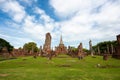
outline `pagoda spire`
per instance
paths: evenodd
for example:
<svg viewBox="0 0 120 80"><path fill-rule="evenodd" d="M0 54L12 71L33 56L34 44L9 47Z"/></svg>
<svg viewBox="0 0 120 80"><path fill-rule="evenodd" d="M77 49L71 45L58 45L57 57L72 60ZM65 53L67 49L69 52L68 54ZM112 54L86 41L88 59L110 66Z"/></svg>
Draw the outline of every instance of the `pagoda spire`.
<svg viewBox="0 0 120 80"><path fill-rule="evenodd" d="M62 36L61 34L60 43L61 44L63 44Z"/></svg>

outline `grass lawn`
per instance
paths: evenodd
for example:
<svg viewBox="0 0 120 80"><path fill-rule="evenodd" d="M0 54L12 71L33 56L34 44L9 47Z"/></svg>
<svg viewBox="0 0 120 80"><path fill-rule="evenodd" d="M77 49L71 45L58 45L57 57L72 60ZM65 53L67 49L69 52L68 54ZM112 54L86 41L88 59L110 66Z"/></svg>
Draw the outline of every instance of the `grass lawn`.
<svg viewBox="0 0 120 80"><path fill-rule="evenodd" d="M16 59L15 59L0 61L0 80L120 80L120 60L115 59L108 57L110 58L106 61L103 60L101 56L96 56L96 58L93 58L90 56L85 57L83 60L79 60L76 58L72 58L66 55L59 55L58 57L51 59L53 60L48 60L47 58L43 57L38 57L35 59L32 57L20 57ZM97 67L97 64L100 64L100 67Z"/></svg>

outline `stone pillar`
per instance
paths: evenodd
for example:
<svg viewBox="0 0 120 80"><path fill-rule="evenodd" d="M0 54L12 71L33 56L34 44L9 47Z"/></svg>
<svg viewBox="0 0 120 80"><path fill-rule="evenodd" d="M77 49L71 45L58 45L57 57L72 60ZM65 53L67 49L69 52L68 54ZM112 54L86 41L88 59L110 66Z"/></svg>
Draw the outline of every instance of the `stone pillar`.
<svg viewBox="0 0 120 80"><path fill-rule="evenodd" d="M81 59L83 58L83 47L81 42L80 45L78 47L78 58Z"/></svg>
<svg viewBox="0 0 120 80"><path fill-rule="evenodd" d="M71 50L70 46L68 46L68 54L70 54Z"/></svg>
<svg viewBox="0 0 120 80"><path fill-rule="evenodd" d="M32 45L32 47L31 54L34 55L34 49Z"/></svg>
<svg viewBox="0 0 120 80"><path fill-rule="evenodd" d="M117 36L117 40L119 47L120 45L120 34L118 35Z"/></svg>
<svg viewBox="0 0 120 80"><path fill-rule="evenodd" d="M108 54L104 54L103 56L103 60L108 60Z"/></svg>
<svg viewBox="0 0 120 80"><path fill-rule="evenodd" d="M40 46L39 52L39 56L41 56L42 52L42 46Z"/></svg>
<svg viewBox="0 0 120 80"><path fill-rule="evenodd" d="M24 47L23 49L23 55L27 54L26 53L26 49Z"/></svg>
<svg viewBox="0 0 120 80"><path fill-rule="evenodd" d="M120 34L118 35L117 36L117 40L118 44L115 48L115 53L113 55L114 58L116 58L120 59Z"/></svg>
<svg viewBox="0 0 120 80"><path fill-rule="evenodd" d="M115 53L114 52L113 44L111 44L111 54Z"/></svg>
<svg viewBox="0 0 120 80"><path fill-rule="evenodd" d="M89 45L91 56L95 56L93 54L92 42L90 39L89 44Z"/></svg>
<svg viewBox="0 0 120 80"><path fill-rule="evenodd" d="M100 56L100 49L98 45L98 53Z"/></svg>
<svg viewBox="0 0 120 80"><path fill-rule="evenodd" d="M107 45L107 53L110 54L109 49L109 45Z"/></svg>

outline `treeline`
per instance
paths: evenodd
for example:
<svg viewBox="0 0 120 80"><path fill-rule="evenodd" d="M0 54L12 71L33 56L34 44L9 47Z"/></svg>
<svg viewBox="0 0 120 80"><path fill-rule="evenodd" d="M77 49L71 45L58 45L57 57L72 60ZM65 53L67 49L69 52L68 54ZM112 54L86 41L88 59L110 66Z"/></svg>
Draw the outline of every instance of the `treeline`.
<svg viewBox="0 0 120 80"><path fill-rule="evenodd" d="M97 44L93 46L93 49L95 54L100 54L98 53L102 54L107 53L113 54L111 53L114 52L115 48L118 44L118 42L114 40L115 41L108 41L100 42Z"/></svg>
<svg viewBox="0 0 120 80"><path fill-rule="evenodd" d="M90 52L88 49L84 48L83 47L83 51L87 53L91 53ZM72 46L71 49L71 50L76 51L79 49Z"/></svg>
<svg viewBox="0 0 120 80"><path fill-rule="evenodd" d="M99 54L99 51L101 55L102 54L110 52L110 55L113 49L113 52L115 48L118 44L118 42L114 40L115 41L108 41L100 42L97 44L93 46L92 45L94 52L94 54ZM36 43L34 42L27 42L29 43L25 43L23 47L24 48L18 48L20 49L24 49L28 51L26 52L31 52L29 51L36 52L37 52L41 49L38 48ZM5 40L1 38L0 39L0 53L1 51L5 46L9 52L13 51L14 47L8 42ZM83 48L83 51L87 53L89 53L91 52L87 49ZM74 51L77 51L77 48L73 47L70 48Z"/></svg>

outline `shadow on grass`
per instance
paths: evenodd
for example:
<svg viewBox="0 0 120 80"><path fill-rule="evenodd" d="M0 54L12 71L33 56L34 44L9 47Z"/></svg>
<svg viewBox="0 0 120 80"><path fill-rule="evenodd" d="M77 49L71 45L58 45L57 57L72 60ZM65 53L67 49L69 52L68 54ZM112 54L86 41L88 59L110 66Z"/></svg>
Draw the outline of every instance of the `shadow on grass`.
<svg viewBox="0 0 120 80"><path fill-rule="evenodd" d="M16 59L18 58L11 58L7 59L4 58L0 59L0 61L11 60Z"/></svg>
<svg viewBox="0 0 120 80"><path fill-rule="evenodd" d="M102 66L97 67L100 68L120 68L120 66L116 66L110 65L104 65Z"/></svg>
<svg viewBox="0 0 120 80"><path fill-rule="evenodd" d="M72 66L67 64L63 64L61 65L57 65L55 66L62 67L70 67Z"/></svg>

